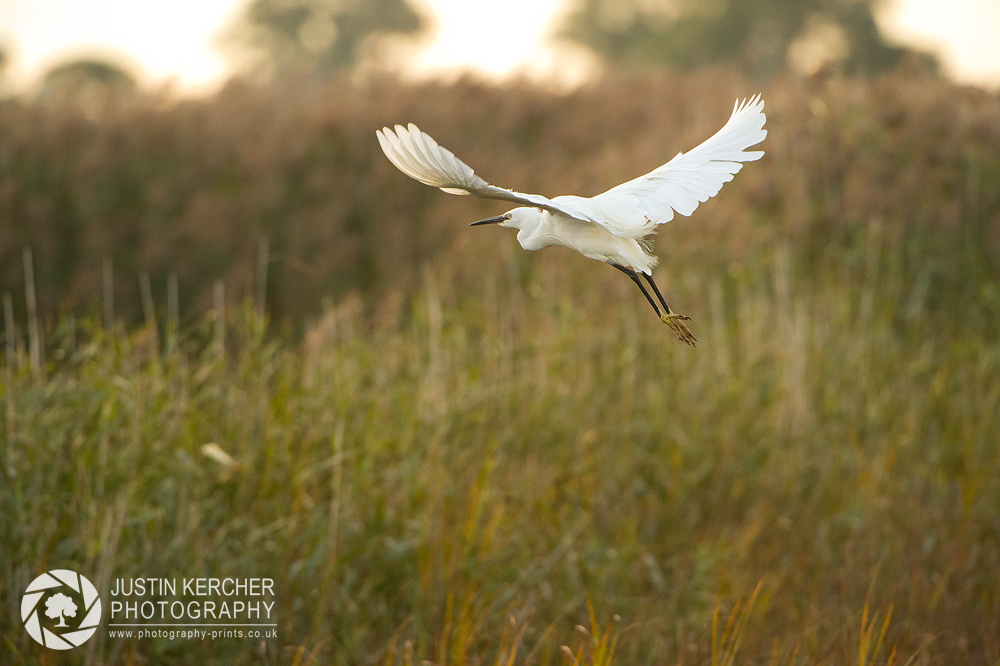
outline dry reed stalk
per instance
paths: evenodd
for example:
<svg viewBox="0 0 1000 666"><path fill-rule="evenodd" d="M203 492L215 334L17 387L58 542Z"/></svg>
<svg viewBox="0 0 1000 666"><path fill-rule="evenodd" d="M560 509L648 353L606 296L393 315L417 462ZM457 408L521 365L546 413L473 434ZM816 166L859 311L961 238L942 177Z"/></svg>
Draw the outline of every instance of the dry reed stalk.
<svg viewBox="0 0 1000 666"><path fill-rule="evenodd" d="M167 353L171 354L176 347L179 333L179 307L178 284L177 274L172 272L168 275L167 284Z"/></svg>
<svg viewBox="0 0 1000 666"><path fill-rule="evenodd" d="M256 290L255 307L257 318L263 318L266 310L266 292L269 258L269 241L266 237L259 240L258 247L257 265L256 276Z"/></svg>
<svg viewBox="0 0 1000 666"><path fill-rule="evenodd" d="M104 326L105 330L109 332L112 330L114 322L114 295L113 266L110 259L105 259L103 263L102 274L102 285Z"/></svg>
<svg viewBox="0 0 1000 666"><path fill-rule="evenodd" d="M6 363L8 372L12 373L15 371L16 355L16 340L17 334L15 328L12 299L10 293L4 293L3 301L4 305L5 328L6 350Z"/></svg>
<svg viewBox="0 0 1000 666"><path fill-rule="evenodd" d="M42 370L43 359L42 344L42 335L38 320L37 304L35 288L32 253L30 248L26 247L23 252L24 261L25 289L29 323L29 339L30 361L32 374L36 377L40 377Z"/></svg>
<svg viewBox="0 0 1000 666"><path fill-rule="evenodd" d="M140 288L145 324L151 335L151 357L159 353L159 337L154 304L149 276L147 272L143 271L140 275Z"/></svg>
<svg viewBox="0 0 1000 666"><path fill-rule="evenodd" d="M214 343L217 356L221 358L225 352L225 292L224 283L220 280L216 280L213 289L213 296L214 306L213 310L214 330Z"/></svg>

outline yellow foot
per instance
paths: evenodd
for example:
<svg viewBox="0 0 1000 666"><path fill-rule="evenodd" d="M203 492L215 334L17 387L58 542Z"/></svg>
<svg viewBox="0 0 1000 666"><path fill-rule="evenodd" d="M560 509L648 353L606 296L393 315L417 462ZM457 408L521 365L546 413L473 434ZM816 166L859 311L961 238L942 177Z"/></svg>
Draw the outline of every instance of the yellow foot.
<svg viewBox="0 0 1000 666"><path fill-rule="evenodd" d="M696 346L696 339L687 326L682 322L691 318L674 313L661 314L661 321L669 326L677 335L678 339L692 346Z"/></svg>

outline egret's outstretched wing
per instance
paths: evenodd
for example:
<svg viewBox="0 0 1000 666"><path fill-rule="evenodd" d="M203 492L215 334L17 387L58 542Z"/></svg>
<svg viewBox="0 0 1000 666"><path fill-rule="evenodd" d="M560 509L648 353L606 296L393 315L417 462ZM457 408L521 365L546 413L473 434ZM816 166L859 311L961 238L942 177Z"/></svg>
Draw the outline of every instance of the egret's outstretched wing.
<svg viewBox="0 0 1000 666"><path fill-rule="evenodd" d="M764 104L759 95L740 104L738 100L730 119L716 134L687 153L680 153L667 163L647 174L613 188L593 198L557 197L556 201L581 212L595 220L615 235L623 237L640 237L649 233L658 225L670 221L676 212L686 216L692 214L698 205L718 193L724 183L729 182L742 167L742 162L758 160L764 151L745 151L749 147L758 144L766 138Z"/></svg>
<svg viewBox="0 0 1000 666"><path fill-rule="evenodd" d="M390 161L405 174L422 183L438 188L447 193L464 195L471 194L481 198L498 199L557 212L587 222L595 221L577 211L554 202L543 196L520 193L490 185L447 149L438 145L434 139L411 123L406 127L397 124L394 131L386 127L376 132L383 151Z"/></svg>

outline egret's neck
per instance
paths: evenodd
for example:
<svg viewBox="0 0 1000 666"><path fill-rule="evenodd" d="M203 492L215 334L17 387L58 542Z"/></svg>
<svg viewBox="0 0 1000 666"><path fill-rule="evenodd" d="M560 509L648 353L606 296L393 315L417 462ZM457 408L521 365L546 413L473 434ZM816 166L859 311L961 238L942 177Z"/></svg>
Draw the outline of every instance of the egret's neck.
<svg viewBox="0 0 1000 666"><path fill-rule="evenodd" d="M544 225L543 221L544 213L535 209L517 209L523 212L514 219L518 229L517 239L524 250L537 250L550 244L541 241L541 239L545 234L540 233Z"/></svg>

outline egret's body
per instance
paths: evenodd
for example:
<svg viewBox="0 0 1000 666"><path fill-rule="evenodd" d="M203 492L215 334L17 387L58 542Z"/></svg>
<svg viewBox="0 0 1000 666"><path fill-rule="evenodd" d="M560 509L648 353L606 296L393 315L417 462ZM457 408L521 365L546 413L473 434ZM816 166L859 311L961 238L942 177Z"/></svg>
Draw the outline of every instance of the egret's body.
<svg viewBox="0 0 1000 666"><path fill-rule="evenodd" d="M616 236L600 225L581 221L562 214L531 208L523 207L511 210L511 219L497 223L501 226L519 229L517 239L524 250L535 251L551 246L560 246L575 250L587 258L608 263L617 263L639 272L648 274L656 263L656 257L646 252L637 239ZM559 203L569 197L557 197L552 201Z"/></svg>
<svg viewBox="0 0 1000 666"><path fill-rule="evenodd" d="M679 153L675 158L649 173L591 198L568 195L548 199L540 195L524 194L492 186L478 176L466 165L415 126L386 128L377 132L380 144L387 157L403 172L415 179L453 194L468 194L523 204L502 215L472 224L494 224L518 230L517 239L525 250L537 250L554 245L573 249L591 259L611 264L628 275L639 287L661 319L673 329L681 340L693 345L696 340L682 320L689 319L671 311L652 279L652 269L658 262L647 239L657 227L673 218L674 211L689 216L700 203L715 195L742 167L742 162L760 159L764 151L745 151L765 139L763 104L759 96L735 106L732 116L721 130L688 153ZM650 284L659 303L652 298L640 279L640 274Z"/></svg>

